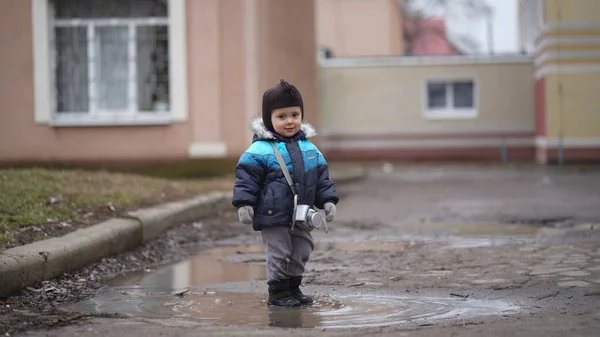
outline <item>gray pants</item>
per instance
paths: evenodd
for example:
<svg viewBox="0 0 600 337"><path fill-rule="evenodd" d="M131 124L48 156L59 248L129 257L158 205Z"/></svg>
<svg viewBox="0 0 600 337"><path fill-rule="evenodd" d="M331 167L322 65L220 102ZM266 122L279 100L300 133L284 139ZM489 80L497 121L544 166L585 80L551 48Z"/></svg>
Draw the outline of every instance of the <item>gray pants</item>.
<svg viewBox="0 0 600 337"><path fill-rule="evenodd" d="M304 231L297 228L292 232L286 227L277 226L261 229L261 233L266 255L266 266L267 280L270 281L287 278L295 276L302 276L305 269L305 265L314 248L314 241L310 232Z"/></svg>

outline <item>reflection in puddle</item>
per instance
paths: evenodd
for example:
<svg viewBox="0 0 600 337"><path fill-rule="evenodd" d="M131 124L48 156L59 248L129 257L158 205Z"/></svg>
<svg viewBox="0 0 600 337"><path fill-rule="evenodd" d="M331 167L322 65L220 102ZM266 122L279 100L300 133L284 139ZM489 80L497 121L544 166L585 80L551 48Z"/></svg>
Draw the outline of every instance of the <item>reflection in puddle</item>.
<svg viewBox="0 0 600 337"><path fill-rule="evenodd" d="M153 293L147 288L123 288L116 288L101 296L75 305L71 309L82 312L118 313L138 317L161 318L182 318L198 320L227 325L243 325L259 327L271 326L301 328L321 327L326 328L348 328L373 327L415 323L420 324L437 322L441 320L470 318L479 316L508 314L516 312L518 308L501 301L488 301L442 298L432 298L422 297L416 298L381 295L362 295L331 297L316 297L314 306L304 308L270 308L265 304L266 294L192 291L182 298L168 293Z"/></svg>
<svg viewBox="0 0 600 337"><path fill-rule="evenodd" d="M164 266L150 273L143 271L139 271L123 274L105 282L109 285L117 286L122 285L132 285L136 284L145 287L156 287L167 289L187 288L192 286L230 282L236 282L249 281L257 279L264 278L266 273L264 264L258 264L238 263L223 261L219 259L220 257L240 255L245 255L245 253L262 252L262 246L247 246L229 247L217 247L210 250L208 254L201 255L185 261L174 264Z"/></svg>
<svg viewBox="0 0 600 337"><path fill-rule="evenodd" d="M197 291L193 287L231 282L242 282L265 279L265 255L262 245L213 247L209 250L197 247L191 251L200 254L189 260L161 267L151 272L141 271L124 274L108 281L114 288L96 297L72 306L72 310L86 312L117 313L139 317L162 318L186 318L220 324L289 327L353 328L386 326L411 323L428 324L441 320L510 313L515 312L518 308L499 301L485 301L466 299L366 295L327 297L316 297L314 306L299 309L279 308L269 308L266 304L266 294L244 293L221 293ZM384 237L367 241L319 242L315 248L315 252L336 250L351 251L403 251L416 240L443 249L450 247L472 247L514 243L534 239L535 227L478 224L459 224L452 226L445 224L420 224L416 227L401 225L405 237ZM173 295L174 289L190 289L183 297Z"/></svg>
<svg viewBox="0 0 600 337"><path fill-rule="evenodd" d="M209 250L196 250L201 254L186 261L163 266L154 271L148 272L143 270L122 274L104 282L109 285L114 286L138 285L144 287L156 287L164 289L180 289L194 286L234 282L252 281L266 278L264 248L260 245L248 245L246 246L223 246L215 247ZM402 250L408 245L404 242L388 242L367 241L363 242L347 242L317 243L314 251L323 250L370 251L391 251Z"/></svg>
<svg viewBox="0 0 600 337"><path fill-rule="evenodd" d="M137 285L143 287L157 287L163 289L180 289L203 285L260 280L266 277L264 248L260 245L248 245L244 246L220 246L209 249L196 247L193 251L200 254L190 259L179 263L165 265L149 272L143 270L122 274L104 282L112 286L124 286ZM381 238L381 240L365 241L320 242L315 245L315 253L334 250L351 251L403 251L409 246L411 241L420 241L430 245L434 249L479 247L517 243L528 238L509 237L505 238L499 237L492 238L480 237L446 237L442 239L433 239L429 236L420 238L414 234L400 239Z"/></svg>

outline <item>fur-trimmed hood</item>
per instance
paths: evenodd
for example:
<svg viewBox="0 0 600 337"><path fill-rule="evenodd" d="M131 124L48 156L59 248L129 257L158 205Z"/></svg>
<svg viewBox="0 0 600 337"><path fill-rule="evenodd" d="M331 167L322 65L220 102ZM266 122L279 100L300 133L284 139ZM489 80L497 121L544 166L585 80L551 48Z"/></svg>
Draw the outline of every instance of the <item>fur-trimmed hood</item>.
<svg viewBox="0 0 600 337"><path fill-rule="evenodd" d="M271 140L279 138L266 128L263 121L261 117L252 117L250 124L250 129L259 140ZM310 124L306 122L302 122L300 130L302 131L307 139L315 137L317 133L314 127Z"/></svg>

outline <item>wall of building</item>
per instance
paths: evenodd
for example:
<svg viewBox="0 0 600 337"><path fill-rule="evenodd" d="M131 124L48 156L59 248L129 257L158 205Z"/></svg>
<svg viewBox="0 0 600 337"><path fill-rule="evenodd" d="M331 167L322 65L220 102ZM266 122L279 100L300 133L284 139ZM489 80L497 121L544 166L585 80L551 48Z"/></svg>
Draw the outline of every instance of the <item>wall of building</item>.
<svg viewBox="0 0 600 337"><path fill-rule="evenodd" d="M552 163L584 161L600 161L600 97L598 89L600 85L600 2L592 0L573 1L563 0L545 0L544 5L545 26L537 38L535 57L536 80L538 88L537 99L538 103L537 160L541 163Z"/></svg>
<svg viewBox="0 0 600 337"><path fill-rule="evenodd" d="M47 161L70 160L92 161L105 159L126 160L134 160L150 158L168 158L185 157L187 148L192 138L192 128L190 124L176 124L169 126L129 126L109 128L105 127L51 127L47 125L39 125L34 122L34 86L32 36L32 1L23 1L1 0L0 5L4 9L0 15L0 40L3 46L0 55L0 62L3 74L0 78L0 100L4 104L0 113L0 161Z"/></svg>
<svg viewBox="0 0 600 337"><path fill-rule="evenodd" d="M315 4L313 0L304 1L290 0L257 0L257 46L258 66L256 70L256 91L252 94L256 99L256 114L261 115L261 101L264 90L277 84L281 79L285 79L296 86L303 96L305 121L317 124L317 66L315 32Z"/></svg>
<svg viewBox="0 0 600 337"><path fill-rule="evenodd" d="M336 57L378 56L401 55L403 50L402 25L400 11L397 0L316 0L316 25L317 43L321 46L328 47Z"/></svg>
<svg viewBox="0 0 600 337"><path fill-rule="evenodd" d="M3 46L0 55L0 100L3 104L0 114L0 162L37 162L41 161L102 162L112 161L123 162L181 160L211 156L238 156L251 143L252 135L248 128L250 117L260 114L262 92L284 77L299 87L305 99L307 120L316 124L316 52L314 26L314 2L310 0L300 2L291 0L185 0L186 30L185 48L187 59L186 69L188 98L186 120L167 125L125 126L80 126L60 127L36 123L34 115L34 74L32 8L33 1L0 0L0 40Z"/></svg>
<svg viewBox="0 0 600 337"><path fill-rule="evenodd" d="M462 158L483 159L500 159L501 150L505 145L513 159L532 159L535 127L533 66L529 57L506 57L478 58L474 57L392 58L384 61L357 59L354 65L350 60L325 60L319 72L321 92L319 111L323 149L333 157L348 158L458 159ZM476 116L472 118L433 119L425 116L426 89L425 84L427 79L472 79L475 83Z"/></svg>
<svg viewBox="0 0 600 337"><path fill-rule="evenodd" d="M595 0L578 0L574 1L566 0L544 0L545 16L545 23L564 22L584 22L597 21L600 16L600 3Z"/></svg>

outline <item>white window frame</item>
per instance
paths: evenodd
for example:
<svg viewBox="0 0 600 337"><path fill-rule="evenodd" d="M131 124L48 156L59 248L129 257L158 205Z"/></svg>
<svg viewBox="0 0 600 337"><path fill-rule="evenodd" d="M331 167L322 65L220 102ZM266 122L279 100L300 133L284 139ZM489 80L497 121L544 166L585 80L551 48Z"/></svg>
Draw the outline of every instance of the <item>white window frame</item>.
<svg viewBox="0 0 600 337"><path fill-rule="evenodd" d="M163 125L188 121L188 111L186 40L185 0L168 0L168 17L163 20L168 24L169 52L169 95L170 107L168 111L149 114L127 113L104 113L100 114L64 113L56 114L56 89L54 83L54 54L55 48L53 44L54 16L49 0L32 0L32 8L33 49L34 71L34 114L36 123L54 126L88 126L147 125ZM106 19L116 22L120 19ZM160 19L140 19L144 20L162 20ZM66 25L67 20L61 22Z"/></svg>
<svg viewBox="0 0 600 337"><path fill-rule="evenodd" d="M426 119L442 120L447 119L475 119L478 115L478 82L475 78L469 77L459 78L453 77L451 78L427 78L423 80L422 88L422 96L423 114ZM446 97L447 107L438 109L430 109L428 102L429 97L428 88L428 84L432 82L445 82L446 84L450 84L454 82L464 82L468 81L473 83L473 108L453 108L453 102L454 100L452 91L447 89L453 86L447 86Z"/></svg>

